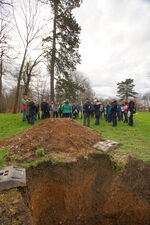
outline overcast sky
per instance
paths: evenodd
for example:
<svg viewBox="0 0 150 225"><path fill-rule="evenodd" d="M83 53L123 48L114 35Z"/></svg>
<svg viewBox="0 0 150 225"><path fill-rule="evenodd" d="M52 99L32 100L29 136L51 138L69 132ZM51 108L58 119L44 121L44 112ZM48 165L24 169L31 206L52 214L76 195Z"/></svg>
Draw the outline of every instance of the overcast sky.
<svg viewBox="0 0 150 225"><path fill-rule="evenodd" d="M97 96L106 97L116 95L116 83L124 80L127 78L133 78L136 85L135 90L138 92L143 93L150 90L150 72L150 0L83 0L83 3L81 7L75 11L76 18L82 29L81 36L80 54L82 55L82 62L80 66L78 66L78 70L82 72L89 77L92 86Z"/></svg>

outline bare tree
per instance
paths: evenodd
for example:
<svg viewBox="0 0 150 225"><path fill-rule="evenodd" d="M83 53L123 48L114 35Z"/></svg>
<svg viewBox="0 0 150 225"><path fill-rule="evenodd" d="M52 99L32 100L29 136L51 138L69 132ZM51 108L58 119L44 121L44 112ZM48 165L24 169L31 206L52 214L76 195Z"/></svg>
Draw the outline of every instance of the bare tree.
<svg viewBox="0 0 150 225"><path fill-rule="evenodd" d="M147 92L143 95L142 99L144 100L144 104L147 110L150 111L150 91L148 92Z"/></svg>
<svg viewBox="0 0 150 225"><path fill-rule="evenodd" d="M42 54L42 52L34 61L30 59L27 61L26 62L24 69L23 75L24 89L24 95L28 95L30 82L31 82L32 77L37 75L36 71L35 70L35 69L37 66L42 60L41 58Z"/></svg>
<svg viewBox="0 0 150 225"><path fill-rule="evenodd" d="M22 43L24 50L18 76L17 85L13 110L13 113L16 113L18 108L19 98L19 94L20 86L22 78L25 62L30 51L33 50L33 45L35 50L39 44L40 43L37 43L38 38L40 38L40 32L42 28L42 25L40 19L40 10L38 1L28 0L20 0L19 5L19 10L14 7L13 9L13 13L15 24L16 27ZM22 24L24 25L25 32L22 32ZM20 24L20 20L23 22Z"/></svg>
<svg viewBox="0 0 150 225"><path fill-rule="evenodd" d="M0 0L0 4L1 8L3 6L12 6L11 1L7 0Z"/></svg>
<svg viewBox="0 0 150 225"><path fill-rule="evenodd" d="M78 90L77 96L78 94L78 99L82 101L83 99L83 101L87 98L93 99L95 95L95 94L92 88L89 80L83 73L79 72L74 72L73 75L73 80L77 83L83 87L84 91Z"/></svg>
<svg viewBox="0 0 150 225"><path fill-rule="evenodd" d="M0 108L0 112L2 112L4 108L4 103L3 86L3 78L7 73L7 66L11 61L10 52L11 48L9 44L9 39L10 39L9 35L10 31L10 25L8 21L8 19L7 20L7 21L4 19L6 15L5 13L4 15L1 8L0 13L1 13L0 24L0 100L1 104ZM8 13L7 16L7 17L8 18Z"/></svg>

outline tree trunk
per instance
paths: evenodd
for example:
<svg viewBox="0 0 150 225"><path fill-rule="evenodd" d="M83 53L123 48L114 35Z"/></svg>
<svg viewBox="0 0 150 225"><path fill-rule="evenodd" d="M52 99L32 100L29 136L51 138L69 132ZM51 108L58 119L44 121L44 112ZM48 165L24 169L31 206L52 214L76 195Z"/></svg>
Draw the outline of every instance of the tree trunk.
<svg viewBox="0 0 150 225"><path fill-rule="evenodd" d="M27 51L27 47L26 47L23 58L19 73L17 84L17 86L15 95L15 99L14 103L13 112L14 114L17 113L19 101L19 98L20 86L22 75L22 73L26 57Z"/></svg>
<svg viewBox="0 0 150 225"><path fill-rule="evenodd" d="M30 73L28 74L27 75L27 81L24 88L24 95L28 95L30 82L31 80L31 73Z"/></svg>
<svg viewBox="0 0 150 225"><path fill-rule="evenodd" d="M54 13L53 29L53 40L52 44L53 42L52 49L52 54L50 66L51 66L50 69L50 100L53 101L54 101L55 97L54 88L54 79L55 65L56 49L56 24L57 16L58 4L59 3L55 2Z"/></svg>
<svg viewBox="0 0 150 225"><path fill-rule="evenodd" d="M4 103L3 98L2 87L2 83L3 69L3 50L1 53L0 68L0 112L3 112L4 110L4 104L3 106Z"/></svg>

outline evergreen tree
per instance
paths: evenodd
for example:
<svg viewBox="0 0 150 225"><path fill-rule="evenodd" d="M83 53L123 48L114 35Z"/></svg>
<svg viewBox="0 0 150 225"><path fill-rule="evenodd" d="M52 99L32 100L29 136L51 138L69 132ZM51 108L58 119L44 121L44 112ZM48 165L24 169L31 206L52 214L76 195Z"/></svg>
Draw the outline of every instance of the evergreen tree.
<svg viewBox="0 0 150 225"><path fill-rule="evenodd" d="M68 77L68 79L64 78L59 79L57 83L56 84L56 97L57 101L62 101L66 99L69 99L69 101L74 102L76 102L78 99L78 91L80 91L84 92L85 90L83 86L74 81L73 80L71 77Z"/></svg>
<svg viewBox="0 0 150 225"><path fill-rule="evenodd" d="M62 101L66 99L68 99L72 102L80 101L84 101L87 97L93 99L94 97L94 93L90 85L90 83L88 79L81 73L76 71L71 73L70 74L68 78L69 79L64 78L60 79L56 82L56 97L57 101Z"/></svg>
<svg viewBox="0 0 150 225"><path fill-rule="evenodd" d="M134 91L135 84L134 83L133 84L134 80L129 78L130 79L126 79L126 80L119 83L118 81L117 86L117 90L118 96L122 99L128 100L129 97L136 97L137 93L137 92Z"/></svg>
<svg viewBox="0 0 150 225"><path fill-rule="evenodd" d="M62 82L64 83L64 79L70 79L69 77L70 71L74 71L76 69L76 65L81 62L80 61L80 56L78 52L79 44L79 36L81 29L73 15L72 10L75 8L80 6L80 0L50 0L50 2L52 10L54 16L53 21L53 35L52 37L50 36L44 39L43 39L46 52L46 54L48 62L48 68L50 75L50 89L51 101L54 101L54 81L55 79L59 80L59 83Z"/></svg>

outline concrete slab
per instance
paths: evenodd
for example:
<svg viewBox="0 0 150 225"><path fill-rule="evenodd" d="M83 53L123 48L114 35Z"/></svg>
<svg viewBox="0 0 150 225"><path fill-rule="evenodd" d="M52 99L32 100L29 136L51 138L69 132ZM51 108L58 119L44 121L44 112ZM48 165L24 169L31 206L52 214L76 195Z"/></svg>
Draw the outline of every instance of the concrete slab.
<svg viewBox="0 0 150 225"><path fill-rule="evenodd" d="M8 167L7 167L0 171L0 191L3 190L7 190L18 187L22 186L26 186L26 172L25 168L23 168L15 166L10 166Z"/></svg>
<svg viewBox="0 0 150 225"><path fill-rule="evenodd" d="M121 146L123 144L109 140L104 140L106 141L101 141L92 146L98 150L105 152L108 152L113 150Z"/></svg>

